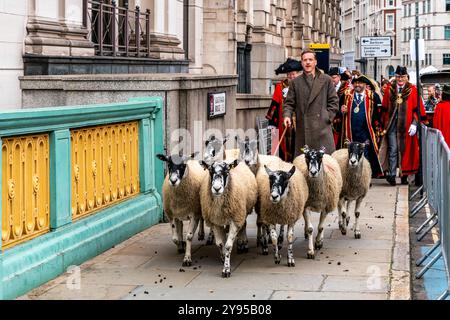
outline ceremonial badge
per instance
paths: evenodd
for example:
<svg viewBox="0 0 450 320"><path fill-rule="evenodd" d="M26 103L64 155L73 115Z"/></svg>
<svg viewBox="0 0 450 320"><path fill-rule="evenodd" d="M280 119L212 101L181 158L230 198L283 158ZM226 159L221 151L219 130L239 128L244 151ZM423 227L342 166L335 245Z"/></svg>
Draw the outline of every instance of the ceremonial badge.
<svg viewBox="0 0 450 320"><path fill-rule="evenodd" d="M402 104L403 102L403 100L400 93L397 98L397 104Z"/></svg>

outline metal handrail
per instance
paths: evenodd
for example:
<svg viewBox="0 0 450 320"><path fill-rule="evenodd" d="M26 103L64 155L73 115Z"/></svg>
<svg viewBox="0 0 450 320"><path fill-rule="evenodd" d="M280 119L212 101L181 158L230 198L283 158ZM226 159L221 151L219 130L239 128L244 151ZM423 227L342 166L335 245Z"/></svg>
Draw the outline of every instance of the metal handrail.
<svg viewBox="0 0 450 320"><path fill-rule="evenodd" d="M431 253L439 248L438 253L416 274L416 278L420 278L442 257L446 268L447 284L447 288L438 299L443 300L450 295L450 190L450 150L440 130L434 129L421 125L421 132L422 136L421 147L423 158L423 187L426 195L421 202L420 208L413 208L411 212L415 214L427 203L433 212L432 218L428 219L419 229L423 229L427 225L431 224L418 238L419 242L437 223L439 228L439 241L415 263L420 266L427 258L431 257ZM434 217L436 220L432 223Z"/></svg>
<svg viewBox="0 0 450 320"><path fill-rule="evenodd" d="M83 24L88 30L88 39L94 43L95 50L95 54L101 56L118 56L144 58L150 58L150 10L148 9L144 12L140 12L140 7L136 6L134 10L128 8L128 3L123 7L118 7L116 1L112 1L111 4L105 2L105 0L83 0Z"/></svg>

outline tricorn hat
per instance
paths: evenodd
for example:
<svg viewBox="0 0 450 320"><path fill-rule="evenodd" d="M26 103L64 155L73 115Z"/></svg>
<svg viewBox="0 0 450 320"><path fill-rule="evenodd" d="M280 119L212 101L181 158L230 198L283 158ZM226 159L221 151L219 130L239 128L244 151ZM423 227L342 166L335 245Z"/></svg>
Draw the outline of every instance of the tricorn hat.
<svg viewBox="0 0 450 320"><path fill-rule="evenodd" d="M408 74L407 69L406 67L402 66L397 66L395 73L395 75L406 75Z"/></svg>
<svg viewBox="0 0 450 320"><path fill-rule="evenodd" d="M369 78L368 79L365 75L361 75L358 77L354 77L351 82L353 84L355 82L362 82L372 87L373 85Z"/></svg>
<svg viewBox="0 0 450 320"><path fill-rule="evenodd" d="M331 67L329 70L328 75L331 76L338 75L340 76L339 68L337 67Z"/></svg>
<svg viewBox="0 0 450 320"><path fill-rule="evenodd" d="M276 75L290 72L295 71L301 71L302 69L300 62L294 59L288 58L285 63L281 64L275 71L275 73Z"/></svg>

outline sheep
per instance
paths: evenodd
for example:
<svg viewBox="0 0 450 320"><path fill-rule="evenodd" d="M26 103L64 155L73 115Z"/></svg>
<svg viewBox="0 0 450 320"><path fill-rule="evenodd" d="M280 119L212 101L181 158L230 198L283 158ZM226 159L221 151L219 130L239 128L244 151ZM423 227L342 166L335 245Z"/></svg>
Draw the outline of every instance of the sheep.
<svg viewBox="0 0 450 320"><path fill-rule="evenodd" d="M225 159L226 159L226 151L224 147L229 137L228 135L225 136L223 141L219 140L213 133L205 142L205 146L203 159L206 163L211 164L215 161L221 161Z"/></svg>
<svg viewBox="0 0 450 320"><path fill-rule="evenodd" d="M203 167L209 171L209 175L203 178L200 190L200 199L202 214L207 224L211 226L215 235L216 245L218 246L223 263L222 277L230 277L231 273L230 261L230 257L232 249L236 236L238 237L238 247L246 245L245 232L246 216L251 213L256 202L257 194L257 186L255 177L248 167L237 159L229 163L222 161L209 164L202 160L201 163ZM229 230L225 245L224 243L226 236L224 226L229 226Z"/></svg>
<svg viewBox="0 0 450 320"><path fill-rule="evenodd" d="M305 222L305 236L308 240L308 246L307 259L314 259L315 255L314 249L319 250L323 245L324 228L323 227L326 216L337 208L339 200L339 196L342 188L342 178L339 165L336 160L329 155L325 154L325 148L323 147L317 151L306 146L302 149L304 153L294 159L293 164L305 175L309 190L309 196L305 206L304 214ZM310 216L310 211L320 212L320 221L318 227L318 233L313 247L313 228Z"/></svg>
<svg viewBox="0 0 450 320"><path fill-rule="evenodd" d="M284 225L288 225L287 237L288 243L288 248L287 263L288 267L295 267L295 262L293 254L294 226L303 213L305 204L308 198L309 192L306 180L302 173L291 164L284 162L276 168L270 168L266 165L258 171L256 179L257 180L260 205L260 214L262 222L266 225L269 225L271 239L274 250L274 256L275 264L279 264L281 259L279 251L282 248L278 246L277 239L276 224Z"/></svg>
<svg viewBox="0 0 450 320"><path fill-rule="evenodd" d="M243 141L236 135L236 139L240 151L239 155L239 159L247 164L256 177L256 175L259 169L265 165L272 167L272 166L276 167L284 163L279 157L271 155L262 155L258 153L257 144L258 146L257 140L250 140L247 135ZM259 213L259 196L255 207L255 211L257 215L257 247L261 246L263 255L268 255L268 248L267 239L265 235L267 233L268 227L262 223ZM284 239L284 226L280 224L280 230L278 240L278 245L281 250Z"/></svg>
<svg viewBox="0 0 450 320"><path fill-rule="evenodd" d="M199 223L202 219L199 192L201 184L206 173L196 160L188 160L194 158L199 152L193 153L189 156L183 156L181 151L180 154L168 156L161 154L157 154L157 158L168 163L168 172L165 178L162 191L163 195L163 204L164 210L170 221L172 232L172 240L177 245L179 254L185 252L182 266L192 266L191 251L192 239ZM189 220L189 225L185 243L183 240L183 220ZM199 234L199 239L204 239L204 231L200 227Z"/></svg>
<svg viewBox="0 0 450 320"><path fill-rule="evenodd" d="M357 240L361 238L361 234L359 226L359 219L360 213L359 209L362 201L366 196L370 186L372 173L371 167L369 162L364 155L365 148L368 146L369 142L367 140L366 143L351 142L347 145L347 149L342 149L335 151L331 156L336 159L340 167L342 176L343 184L338 206L339 222L339 228L342 234L345 235L347 231L347 227L351 216L345 214L349 212L349 206L352 201L356 201L355 208L355 213L354 236ZM346 201L346 211L341 210L345 204Z"/></svg>

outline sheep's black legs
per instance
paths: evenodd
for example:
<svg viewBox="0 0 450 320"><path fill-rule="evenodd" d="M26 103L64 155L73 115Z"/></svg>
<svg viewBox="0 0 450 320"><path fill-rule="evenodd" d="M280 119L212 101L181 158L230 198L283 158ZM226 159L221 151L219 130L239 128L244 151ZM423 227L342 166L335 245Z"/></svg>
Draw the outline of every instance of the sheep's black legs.
<svg viewBox="0 0 450 320"><path fill-rule="evenodd" d="M185 255L182 266L191 266L192 264L191 253L192 243L192 239L199 223L200 218L192 217L189 220L188 233L187 231L186 242L186 250Z"/></svg>
<svg viewBox="0 0 450 320"><path fill-rule="evenodd" d="M361 238L361 234L359 226L359 219L360 213L359 209L363 199L363 197L361 197L356 200L355 209L355 218L354 231L354 235L356 239L360 239Z"/></svg>
<svg viewBox="0 0 450 320"><path fill-rule="evenodd" d="M183 241L183 221L175 218L176 230L178 242L178 253L184 253L185 251L186 243L187 242Z"/></svg>
<svg viewBox="0 0 450 320"><path fill-rule="evenodd" d="M343 199L339 199L338 206L339 227L340 230L343 235L346 235L346 222L345 224L346 215L345 208L343 212L343 207L344 207L346 203L345 199L341 198Z"/></svg>
<svg viewBox="0 0 450 320"><path fill-rule="evenodd" d="M290 225L288 225L287 233L288 249L287 260L288 258L288 267L293 267L295 266L295 262L293 252L294 232L294 224Z"/></svg>
<svg viewBox="0 0 450 320"><path fill-rule="evenodd" d="M246 221L240 230L237 236L237 253L239 254L248 252L248 240L246 232L246 223L247 225Z"/></svg>
<svg viewBox="0 0 450 320"><path fill-rule="evenodd" d="M239 228L232 220L229 229L228 236L224 249L224 262L222 274L222 277L230 277L231 273L231 269L230 258L233 245L234 242L239 231Z"/></svg>
<svg viewBox="0 0 450 320"><path fill-rule="evenodd" d="M182 221L179 220L175 218L174 218L170 220L170 222L172 233L172 241L177 245L178 251L178 253L184 253L185 251L185 242L183 241L183 237L182 230L183 226Z"/></svg>
<svg viewBox="0 0 450 320"><path fill-rule="evenodd" d="M280 251L283 245L284 239L284 229L285 225L280 225L278 240L278 248Z"/></svg>
<svg viewBox="0 0 450 320"><path fill-rule="evenodd" d="M199 221L199 226L198 239L199 241L203 241L205 238L204 221L203 217L202 219L201 217Z"/></svg>
<svg viewBox="0 0 450 320"><path fill-rule="evenodd" d="M215 239L215 241L220 253L220 257L222 262L224 261L224 257L223 250L224 252L225 235L225 231L223 227L217 226L213 226L212 229L214 233Z"/></svg>
<svg viewBox="0 0 450 320"><path fill-rule="evenodd" d="M315 242L315 248L316 250L320 250L321 249L323 245L324 231L324 223L327 216L327 213L325 212L321 212L320 217L320 219L318 227L318 231Z"/></svg>
<svg viewBox="0 0 450 320"><path fill-rule="evenodd" d="M314 230L313 226L311 222L310 211L306 209L305 209L303 213L303 214L305 221L305 228L308 240L308 247L307 258L310 259L314 259L315 255L313 243L313 230Z"/></svg>
<svg viewBox="0 0 450 320"><path fill-rule="evenodd" d="M208 237L206 243L206 245L211 245L213 244L215 240L214 233L212 228L210 228L210 233L209 231Z"/></svg>
<svg viewBox="0 0 450 320"><path fill-rule="evenodd" d="M278 236L276 230L276 225L271 224L269 227L271 240L274 252L274 260L275 264L280 264L281 258L278 247Z"/></svg>

